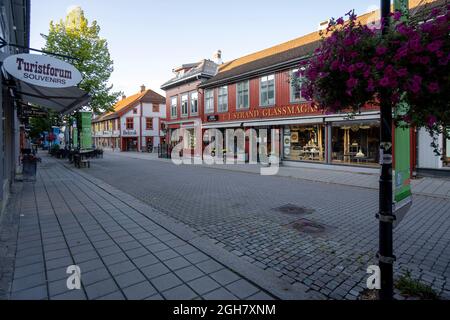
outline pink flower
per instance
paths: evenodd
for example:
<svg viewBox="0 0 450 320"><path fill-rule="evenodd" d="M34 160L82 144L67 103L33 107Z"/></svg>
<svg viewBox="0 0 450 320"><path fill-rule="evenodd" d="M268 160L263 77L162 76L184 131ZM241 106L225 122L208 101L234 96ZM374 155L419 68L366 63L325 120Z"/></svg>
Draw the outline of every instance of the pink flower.
<svg viewBox="0 0 450 320"><path fill-rule="evenodd" d="M384 87L388 87L390 83L390 79L389 78L385 76L386 77L383 77L380 81L380 86Z"/></svg>
<svg viewBox="0 0 450 320"><path fill-rule="evenodd" d="M396 11L393 15L393 17L395 21L399 21L401 19L402 15L403 14L399 11Z"/></svg>
<svg viewBox="0 0 450 320"><path fill-rule="evenodd" d="M426 56L420 58L420 63L426 65L428 65L430 62L430 58Z"/></svg>
<svg viewBox="0 0 450 320"><path fill-rule="evenodd" d="M345 24L344 23L344 19L341 17L336 20L336 24L341 25Z"/></svg>
<svg viewBox="0 0 450 320"><path fill-rule="evenodd" d="M397 75L400 77L406 77L408 74L408 72L406 68L402 68L397 71Z"/></svg>
<svg viewBox="0 0 450 320"><path fill-rule="evenodd" d="M377 47L376 51L377 55L381 56L385 54L388 50L387 48L383 46L378 46L380 47Z"/></svg>
<svg viewBox="0 0 450 320"><path fill-rule="evenodd" d="M427 50L431 52L435 52L439 50L441 48L442 44L442 42L440 41L435 41L431 42L431 43L427 45Z"/></svg>
<svg viewBox="0 0 450 320"><path fill-rule="evenodd" d="M432 115L431 115L429 116L428 117L427 122L429 127L431 128L437 123L437 119L436 116Z"/></svg>
<svg viewBox="0 0 450 320"><path fill-rule="evenodd" d="M378 62L376 65L376 69L379 70L383 69L384 65L384 62L382 61Z"/></svg>
<svg viewBox="0 0 450 320"><path fill-rule="evenodd" d="M428 89L430 93L438 93L440 89L439 84L437 82L433 82L428 85Z"/></svg>
<svg viewBox="0 0 450 320"><path fill-rule="evenodd" d="M347 82L346 84L348 89L349 88L352 89L357 86L358 82L358 80L354 78L350 78Z"/></svg>

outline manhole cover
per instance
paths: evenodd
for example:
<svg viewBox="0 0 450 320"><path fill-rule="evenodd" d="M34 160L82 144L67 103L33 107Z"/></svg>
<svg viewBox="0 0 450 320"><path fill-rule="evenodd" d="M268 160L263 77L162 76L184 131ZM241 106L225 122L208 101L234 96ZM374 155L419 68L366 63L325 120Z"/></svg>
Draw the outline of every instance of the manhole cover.
<svg viewBox="0 0 450 320"><path fill-rule="evenodd" d="M313 210L302 207L296 205L290 204L288 204L275 209L273 209L282 213L283 213L295 215L300 215L309 214L313 213Z"/></svg>
<svg viewBox="0 0 450 320"><path fill-rule="evenodd" d="M325 233L328 229L328 227L326 226L310 220L302 219L297 221L296 221L288 225L288 227L292 228L297 231L308 234L321 234Z"/></svg>

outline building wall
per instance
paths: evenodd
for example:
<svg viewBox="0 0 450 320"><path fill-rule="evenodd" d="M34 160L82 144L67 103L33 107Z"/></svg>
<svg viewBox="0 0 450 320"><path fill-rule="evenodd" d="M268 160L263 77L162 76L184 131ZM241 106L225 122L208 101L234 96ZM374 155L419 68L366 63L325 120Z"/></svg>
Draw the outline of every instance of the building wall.
<svg viewBox="0 0 450 320"><path fill-rule="evenodd" d="M417 164L419 169L443 169L443 162L440 156L435 155L433 148L429 145L432 143L432 139L429 134L425 129L419 129L418 132L418 155ZM443 145L443 138L442 134L439 138L439 143L442 148Z"/></svg>
<svg viewBox="0 0 450 320"><path fill-rule="evenodd" d="M170 122L183 121L190 119L203 118L203 93L198 90L198 85L202 82L200 80L196 80L187 84L181 85L177 87L170 89L166 91L166 119L170 124ZM198 106L199 110L198 115L192 115L190 111L190 94L188 101L189 108L187 117L181 117L181 96L184 94L193 92L198 91L199 93L198 102ZM178 108L177 117L171 117L171 98L175 96L177 97L177 106Z"/></svg>

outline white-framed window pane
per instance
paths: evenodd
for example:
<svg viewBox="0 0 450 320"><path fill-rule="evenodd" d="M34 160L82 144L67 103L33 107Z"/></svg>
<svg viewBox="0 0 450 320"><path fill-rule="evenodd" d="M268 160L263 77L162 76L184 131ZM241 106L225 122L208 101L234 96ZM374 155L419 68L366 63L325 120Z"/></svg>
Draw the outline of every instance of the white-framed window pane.
<svg viewBox="0 0 450 320"><path fill-rule="evenodd" d="M298 102L303 100L301 96L301 80L299 77L299 69L292 69L290 75L290 101L293 102Z"/></svg>
<svg viewBox="0 0 450 320"><path fill-rule="evenodd" d="M171 100L171 117L177 117L177 97L172 97Z"/></svg>
<svg viewBox="0 0 450 320"><path fill-rule="evenodd" d="M213 90L206 90L205 93L205 113L213 113L214 111L214 94Z"/></svg>
<svg viewBox="0 0 450 320"><path fill-rule="evenodd" d="M243 81L245 82L238 83L237 86L237 101L238 103L237 108L240 109L245 109L249 107L249 81Z"/></svg>
<svg viewBox="0 0 450 320"><path fill-rule="evenodd" d="M187 116L188 114L188 95L183 95L181 99L181 105L182 111L181 111L183 116Z"/></svg>
<svg viewBox="0 0 450 320"><path fill-rule="evenodd" d="M260 82L260 102L262 106L267 106L276 104L275 103L275 77L274 75L271 75L267 76L261 77Z"/></svg>
<svg viewBox="0 0 450 320"><path fill-rule="evenodd" d="M192 94L191 92L191 114L198 114L198 94L197 92L193 92Z"/></svg>
<svg viewBox="0 0 450 320"><path fill-rule="evenodd" d="M223 112L228 110L228 87L226 86L219 88L218 101L218 110L219 112Z"/></svg>

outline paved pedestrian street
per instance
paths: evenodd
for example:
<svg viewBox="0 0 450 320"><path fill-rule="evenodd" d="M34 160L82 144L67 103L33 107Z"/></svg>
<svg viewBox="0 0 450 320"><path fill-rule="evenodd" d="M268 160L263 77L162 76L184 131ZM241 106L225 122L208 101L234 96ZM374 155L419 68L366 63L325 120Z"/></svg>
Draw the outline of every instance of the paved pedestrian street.
<svg viewBox="0 0 450 320"><path fill-rule="evenodd" d="M269 300L279 298L211 257L167 229L173 222L163 220L156 222L156 212L146 205L112 188L105 190L54 160L44 156L44 164L40 167L36 183L25 182L20 190L16 189L12 203L3 222L1 256L1 297L12 299L114 299L221 299L225 300L242 299ZM66 271L72 264L81 268L81 290L69 290L67 284L69 275ZM175 225L179 234L188 239L190 233ZM283 282L274 280L274 284L283 287Z"/></svg>
<svg viewBox="0 0 450 320"><path fill-rule="evenodd" d="M375 257L378 245L378 223L375 217L378 206L378 191L367 187L353 187L345 184L316 182L283 176L261 176L251 172L223 170L201 166L175 166L169 161L137 159L131 155L106 153L105 158L93 161L90 169L76 170L70 169L65 161L44 157L44 163L39 167L37 183L25 182L15 194L11 205L16 210L5 217L2 239L8 238L5 249L0 252L10 258L2 260L2 286L8 277L13 279L5 293L10 299L177 299L357 299L366 286L367 266L378 263ZM450 199L415 194L413 207L402 223L394 232L395 253L397 257L395 277L410 271L413 278L431 286L444 299L450 299ZM81 269L82 290L68 291L66 268L77 264ZM14 240L15 228L19 229Z"/></svg>

